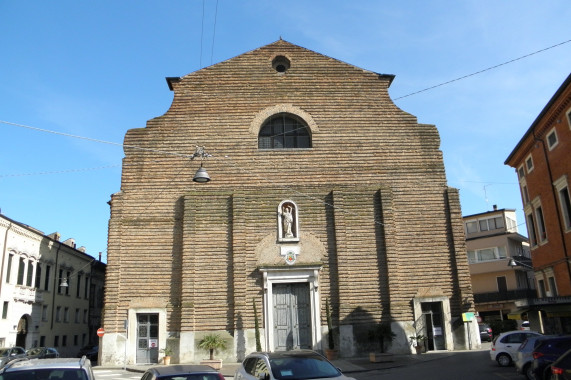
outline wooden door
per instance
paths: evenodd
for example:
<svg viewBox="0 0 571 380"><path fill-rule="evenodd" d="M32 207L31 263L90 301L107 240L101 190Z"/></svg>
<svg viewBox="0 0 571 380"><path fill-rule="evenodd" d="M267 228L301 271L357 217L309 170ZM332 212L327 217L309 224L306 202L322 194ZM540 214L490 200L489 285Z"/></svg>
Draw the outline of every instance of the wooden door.
<svg viewBox="0 0 571 380"><path fill-rule="evenodd" d="M274 284L273 288L274 350L312 349L311 331L311 313L308 283L292 283L290 284Z"/></svg>

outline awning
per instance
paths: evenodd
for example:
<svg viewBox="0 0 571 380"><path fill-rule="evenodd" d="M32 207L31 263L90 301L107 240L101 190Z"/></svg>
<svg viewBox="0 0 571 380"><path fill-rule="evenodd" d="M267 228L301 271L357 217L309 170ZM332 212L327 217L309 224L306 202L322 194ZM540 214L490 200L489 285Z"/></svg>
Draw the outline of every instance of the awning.
<svg viewBox="0 0 571 380"><path fill-rule="evenodd" d="M527 313L530 310L528 309L523 309L516 312L510 313L507 316L508 319L517 320L521 320L525 318L522 318L522 315Z"/></svg>
<svg viewBox="0 0 571 380"><path fill-rule="evenodd" d="M565 305L548 305L541 307L542 310L546 312L547 317L571 317L571 305L567 304Z"/></svg>

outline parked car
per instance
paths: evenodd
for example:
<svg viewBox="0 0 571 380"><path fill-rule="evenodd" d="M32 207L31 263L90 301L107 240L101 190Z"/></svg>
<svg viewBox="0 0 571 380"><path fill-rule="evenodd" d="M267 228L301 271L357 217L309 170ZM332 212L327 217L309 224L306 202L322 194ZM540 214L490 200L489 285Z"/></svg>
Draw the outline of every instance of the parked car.
<svg viewBox="0 0 571 380"><path fill-rule="evenodd" d="M89 359L85 358L80 359L70 358L44 359L35 359L19 358L9 363L0 370L0 379L5 380L20 380L24 379L29 380L60 379L95 380L95 379Z"/></svg>
<svg viewBox="0 0 571 380"><path fill-rule="evenodd" d="M526 321L522 322L521 327L520 325L520 330L530 330L530 325L529 321Z"/></svg>
<svg viewBox="0 0 571 380"><path fill-rule="evenodd" d="M517 353L519 346L529 337L542 334L532 331L525 331L515 330L501 333L493 339L490 350L490 356L491 360L495 360L499 365L503 367L511 365Z"/></svg>
<svg viewBox="0 0 571 380"><path fill-rule="evenodd" d="M36 358L40 359L53 358L59 358L59 353L55 348L49 347L36 347L30 349L26 351L26 356L29 358Z"/></svg>
<svg viewBox="0 0 571 380"><path fill-rule="evenodd" d="M308 379L349 380L355 380L345 376L332 364L323 356L316 352L309 350L295 350L293 351L261 352L256 352L251 354L246 357L237 370L234 377L235 380L253 380Z"/></svg>
<svg viewBox="0 0 571 380"><path fill-rule="evenodd" d="M213 380L225 380L223 375L209 366L203 365L173 365L171 366L163 366L151 367L145 372L141 378L141 380L155 380L188 379Z"/></svg>
<svg viewBox="0 0 571 380"><path fill-rule="evenodd" d="M571 335L565 335L546 339L541 342L533 352L533 361L532 370L536 380L544 380L551 379L551 366L560 356L571 348Z"/></svg>
<svg viewBox="0 0 571 380"><path fill-rule="evenodd" d="M24 349L21 347L16 346L14 347L10 347L0 348L0 368L1 368L14 359L19 358L26 357L26 353Z"/></svg>
<svg viewBox="0 0 571 380"><path fill-rule="evenodd" d="M85 356L93 362L96 363L98 358L99 346L97 345L88 345L82 348L81 348L77 355L78 358Z"/></svg>
<svg viewBox="0 0 571 380"><path fill-rule="evenodd" d="M533 352L535 348L539 345L542 340L554 337L553 335L536 335L527 338L519 347L515 359L514 357L514 362L517 372L522 374L529 380L535 380L532 370L533 356Z"/></svg>
<svg viewBox="0 0 571 380"><path fill-rule="evenodd" d="M492 330L490 326L486 324L479 324L480 337L482 342L485 341L491 342L493 337Z"/></svg>
<svg viewBox="0 0 571 380"><path fill-rule="evenodd" d="M568 351L561 355L551 366L552 380L571 380L571 350Z"/></svg>

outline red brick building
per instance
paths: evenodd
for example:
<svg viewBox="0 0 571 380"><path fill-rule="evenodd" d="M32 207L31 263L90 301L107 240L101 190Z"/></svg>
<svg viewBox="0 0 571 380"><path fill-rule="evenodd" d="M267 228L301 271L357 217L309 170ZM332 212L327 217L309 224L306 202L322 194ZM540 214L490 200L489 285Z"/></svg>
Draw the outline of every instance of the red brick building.
<svg viewBox="0 0 571 380"><path fill-rule="evenodd" d="M378 340L368 338L382 324L390 326L396 337L386 349L400 353L414 352L409 336L426 335L426 350L450 350L478 345L478 326L463 322L462 314L474 311L458 191L447 186L438 131L434 125L419 124L415 116L398 109L387 93L394 76L367 71L281 40L182 77L166 79L175 96L169 110L140 128L126 132L121 189L111 200L102 364L141 363L158 361L165 346L174 349L173 362L196 362L208 354L197 345L206 334L217 333L228 343L216 356L233 362L256 349L256 319L262 348L270 351L300 348L325 350L328 334L325 302L330 305L334 343L342 356L362 355L377 348ZM192 159L198 145L211 155L202 164L213 180L205 183L192 182L200 162Z"/></svg>
<svg viewBox="0 0 571 380"><path fill-rule="evenodd" d="M519 306L529 309L530 319L535 319L535 326L547 332L571 332L571 201L570 197L571 169L571 75L569 75L532 124L504 163L515 168L519 181L529 237L538 298L529 301L527 305Z"/></svg>

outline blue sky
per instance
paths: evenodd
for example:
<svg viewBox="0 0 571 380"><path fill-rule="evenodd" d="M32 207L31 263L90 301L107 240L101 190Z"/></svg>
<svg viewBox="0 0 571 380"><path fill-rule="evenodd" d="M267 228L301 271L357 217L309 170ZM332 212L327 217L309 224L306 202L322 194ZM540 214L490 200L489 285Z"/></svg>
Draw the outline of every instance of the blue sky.
<svg viewBox="0 0 571 380"><path fill-rule="evenodd" d="M518 222L524 223L516 174L502 163L571 70L571 43L566 43L503 66L408 97L402 96L571 40L571 9L568 0L555 0L546 2L481 0L473 1L296 1L283 2L244 0L96 1L0 0L0 208L4 215L48 233L59 231L64 239L73 238L91 254L106 253L110 195L120 190L122 141L127 129L144 127L147 120L164 114L173 98L164 77L181 76L281 39L373 72L397 75L389 91L397 106L418 117L419 123L434 124L439 129L449 185L460 189L463 215L468 215L491 210L493 206L518 209ZM39 131L42 129L116 143L110 144Z"/></svg>

